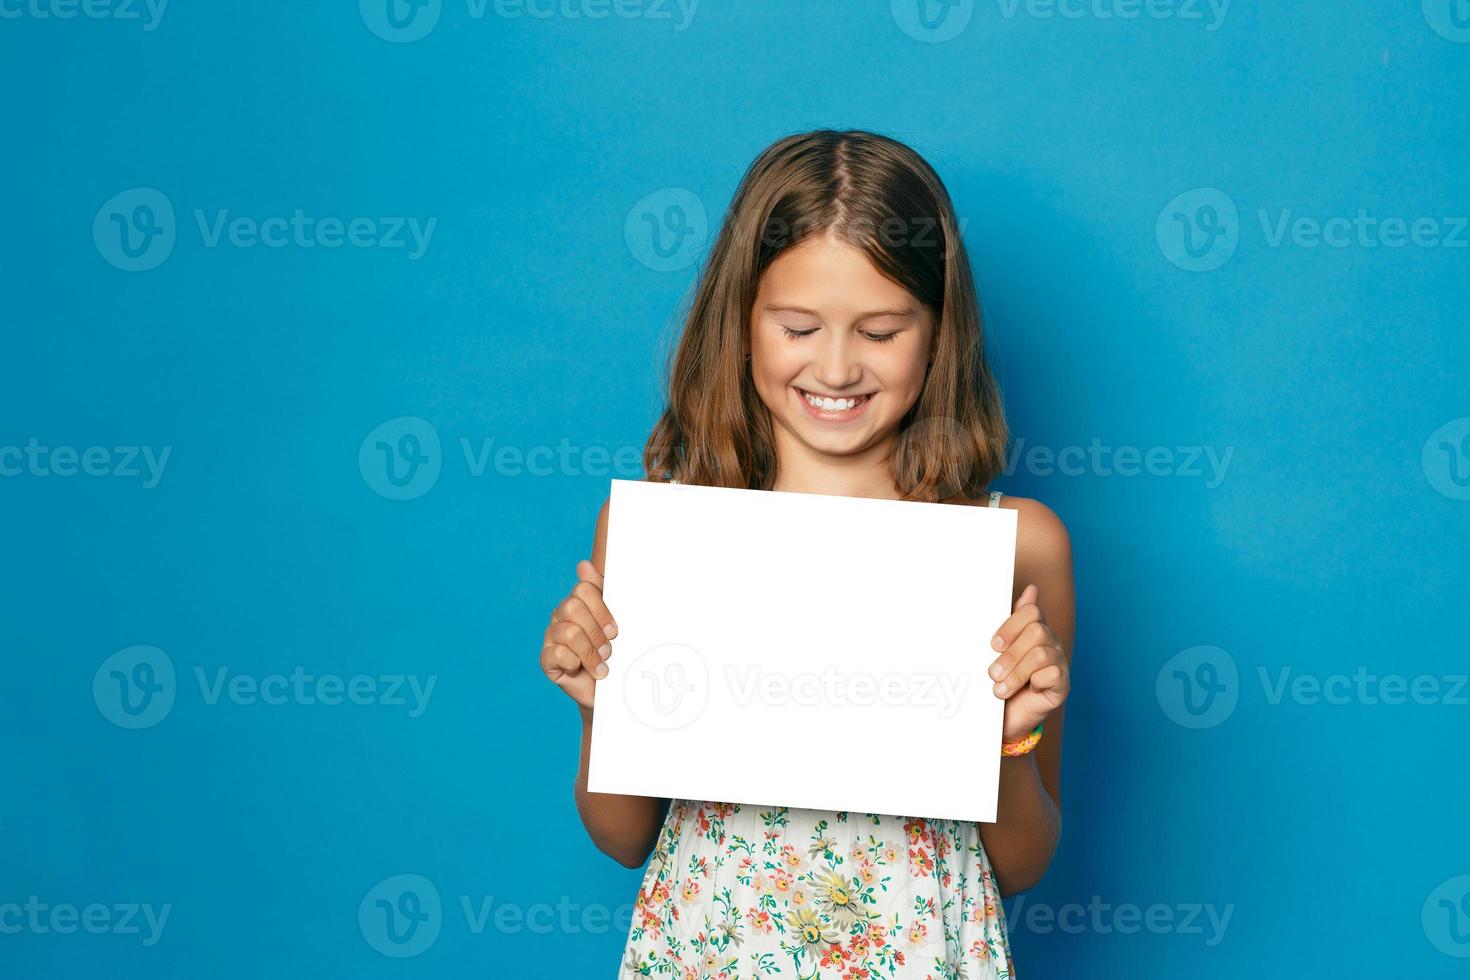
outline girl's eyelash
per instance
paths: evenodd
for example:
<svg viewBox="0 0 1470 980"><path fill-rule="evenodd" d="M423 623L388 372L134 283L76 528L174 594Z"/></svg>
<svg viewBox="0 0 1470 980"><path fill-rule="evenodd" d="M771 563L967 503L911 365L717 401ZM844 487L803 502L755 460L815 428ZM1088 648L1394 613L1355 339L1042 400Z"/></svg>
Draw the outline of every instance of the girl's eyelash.
<svg viewBox="0 0 1470 980"><path fill-rule="evenodd" d="M787 338L796 339L812 334L817 328L813 328L803 331L798 331L784 325L781 326ZM865 334L869 339L879 343L890 343L894 341L897 335L897 331L883 335Z"/></svg>

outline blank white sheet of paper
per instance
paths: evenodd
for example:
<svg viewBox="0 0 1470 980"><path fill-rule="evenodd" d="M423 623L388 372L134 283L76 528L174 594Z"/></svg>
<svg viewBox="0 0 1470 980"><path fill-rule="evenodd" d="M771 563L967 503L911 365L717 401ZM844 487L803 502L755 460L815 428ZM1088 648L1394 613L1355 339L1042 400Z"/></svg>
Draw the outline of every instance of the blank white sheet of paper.
<svg viewBox="0 0 1470 980"><path fill-rule="evenodd" d="M621 480L612 480L606 545L604 599L619 628L605 678L596 685L588 787L593 792L988 822L995 820L1004 706L985 671L997 655L988 640L1011 613L1017 513L1009 509Z"/></svg>

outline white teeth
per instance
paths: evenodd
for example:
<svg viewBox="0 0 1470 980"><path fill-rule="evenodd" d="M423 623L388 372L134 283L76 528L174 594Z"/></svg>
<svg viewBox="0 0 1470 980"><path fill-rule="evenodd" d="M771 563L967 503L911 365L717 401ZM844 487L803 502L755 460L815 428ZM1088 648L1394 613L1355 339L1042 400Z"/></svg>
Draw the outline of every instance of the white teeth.
<svg viewBox="0 0 1470 980"><path fill-rule="evenodd" d="M854 407L861 401L857 398L841 398L837 399L818 397L803 392L805 398L811 405L825 411L844 411Z"/></svg>

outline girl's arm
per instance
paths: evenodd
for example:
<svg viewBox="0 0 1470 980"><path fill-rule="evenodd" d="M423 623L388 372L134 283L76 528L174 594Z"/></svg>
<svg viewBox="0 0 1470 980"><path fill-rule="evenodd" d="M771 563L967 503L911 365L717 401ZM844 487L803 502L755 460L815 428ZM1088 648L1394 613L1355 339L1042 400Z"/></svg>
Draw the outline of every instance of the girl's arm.
<svg viewBox="0 0 1470 980"><path fill-rule="evenodd" d="M627 867L639 867L646 861L653 847L669 804L668 800L647 797L588 792L587 786L594 707L578 703L582 726L579 767L574 790L578 812L591 839L600 850ZM598 518L591 562L596 572L595 586L602 590L609 502L604 502Z"/></svg>
<svg viewBox="0 0 1470 980"><path fill-rule="evenodd" d="M1034 751L1024 756L1002 758L996 822L980 824L980 836L1003 897L1032 887L1042 879L1056 849L1061 831L1060 788L1060 763L1065 705L1060 705L1045 717L1042 739ZM1060 642L1069 676L1075 628L1075 603L1070 540L1064 525L1049 508L1037 501L1013 497L1018 509L1018 541L1015 596L1034 583L1043 620Z"/></svg>
<svg viewBox="0 0 1470 980"><path fill-rule="evenodd" d="M579 768L575 788L576 805L588 834L599 849L625 866L632 868L641 867L647 859L655 843L669 804L667 799L588 792L587 784L592 725L592 710L579 707L582 719L582 731Z"/></svg>

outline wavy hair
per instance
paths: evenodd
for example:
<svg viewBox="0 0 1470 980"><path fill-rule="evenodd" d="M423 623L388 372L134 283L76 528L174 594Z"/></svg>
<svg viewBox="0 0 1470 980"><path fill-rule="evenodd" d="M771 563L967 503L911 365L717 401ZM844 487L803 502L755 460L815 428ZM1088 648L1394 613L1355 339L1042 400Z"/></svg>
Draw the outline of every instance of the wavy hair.
<svg viewBox="0 0 1470 980"><path fill-rule="evenodd" d="M681 334L666 367L668 401L644 448L644 466L651 479L676 479L685 484L770 490L777 475L772 420L755 387L749 366L751 313L761 275L780 254L817 234L828 232L864 252L877 269L926 305L936 322L933 355L919 397L902 419L890 467L904 500L969 502L980 498L1003 465L1008 433L998 386L986 364L980 310L970 266L947 191L937 174L917 152L894 139L863 130L821 130L783 137L761 152L745 173L696 282Z"/></svg>

